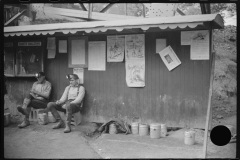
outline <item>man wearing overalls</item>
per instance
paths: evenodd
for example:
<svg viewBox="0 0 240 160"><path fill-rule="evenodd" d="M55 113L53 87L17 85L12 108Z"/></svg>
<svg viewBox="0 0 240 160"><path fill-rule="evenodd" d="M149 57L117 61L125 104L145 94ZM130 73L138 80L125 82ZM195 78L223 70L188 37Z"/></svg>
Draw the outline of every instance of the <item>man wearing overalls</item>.
<svg viewBox="0 0 240 160"><path fill-rule="evenodd" d="M83 86L80 86L79 82L78 84L79 77L75 74L70 74L65 77L69 80L70 84L70 85L66 87L64 92L61 98L55 102L49 102L47 105L47 109L50 111L57 121L57 123L54 127L53 125L53 129L64 128L65 126L64 133L68 133L71 132L71 122L72 114L73 114L80 111L81 104L85 94L85 90ZM66 117L67 115L66 122L66 126L57 111L58 110L59 111L66 112Z"/></svg>

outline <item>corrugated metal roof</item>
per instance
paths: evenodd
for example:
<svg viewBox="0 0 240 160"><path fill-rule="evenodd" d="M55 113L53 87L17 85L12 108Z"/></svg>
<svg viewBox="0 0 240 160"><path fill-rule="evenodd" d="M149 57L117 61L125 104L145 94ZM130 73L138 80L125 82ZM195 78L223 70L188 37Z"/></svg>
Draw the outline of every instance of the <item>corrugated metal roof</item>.
<svg viewBox="0 0 240 160"><path fill-rule="evenodd" d="M198 25L203 25L203 22L212 22L214 29L219 29L224 27L223 18L218 14L205 14L203 15L195 15L183 16L163 17L145 18L129 19L125 20L105 21L83 22L64 23L52 24L33 25L23 26L4 27L4 36L11 36L18 35L16 36L25 35L31 35L35 34L38 35L42 34L44 35L49 34L53 34L56 32L62 32L65 34L71 33L75 33L78 31L84 31L88 33L93 32L97 33L98 32L105 32L108 30L114 30L121 31L124 29L140 28L146 30L152 27L159 27L160 29L164 29L168 28L172 29L176 29L177 27L182 28L191 27L189 28L194 28Z"/></svg>

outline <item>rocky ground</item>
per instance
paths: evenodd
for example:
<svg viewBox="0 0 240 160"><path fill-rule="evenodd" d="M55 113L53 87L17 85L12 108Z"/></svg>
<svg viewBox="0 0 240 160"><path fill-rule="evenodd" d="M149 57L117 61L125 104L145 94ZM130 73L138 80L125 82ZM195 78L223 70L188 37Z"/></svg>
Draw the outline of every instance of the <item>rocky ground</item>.
<svg viewBox="0 0 240 160"><path fill-rule="evenodd" d="M237 92L237 68L236 35L236 26L225 26L225 29L219 30L214 30L214 46L216 53L216 58L214 76L213 88L212 107L213 123L219 123L220 121L232 116L236 115Z"/></svg>

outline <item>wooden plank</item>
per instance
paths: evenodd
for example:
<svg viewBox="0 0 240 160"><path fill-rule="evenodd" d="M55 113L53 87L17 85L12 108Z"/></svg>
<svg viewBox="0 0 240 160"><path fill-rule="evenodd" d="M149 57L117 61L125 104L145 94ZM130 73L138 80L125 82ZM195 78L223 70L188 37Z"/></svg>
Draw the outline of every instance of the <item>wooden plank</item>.
<svg viewBox="0 0 240 160"><path fill-rule="evenodd" d="M92 18L92 14L93 4L91 2L89 5L88 16L88 18L91 19Z"/></svg>
<svg viewBox="0 0 240 160"><path fill-rule="evenodd" d="M88 11L87 10L83 3L79 3L81 7L84 11Z"/></svg>
<svg viewBox="0 0 240 160"><path fill-rule="evenodd" d="M44 12L49 14L53 14L58 15L71 17L78 18L83 18L88 19L88 12L84 11L69 9L58 8L45 6L44 8ZM92 16L91 19L102 20L108 20L125 19L129 19L138 18L140 17L130 16L125 16L121 15L111 14L102 13L92 12Z"/></svg>
<svg viewBox="0 0 240 160"><path fill-rule="evenodd" d="M104 13L114 5L116 3L109 3L106 7L101 10L100 13Z"/></svg>
<svg viewBox="0 0 240 160"><path fill-rule="evenodd" d="M212 52L212 63L211 68L210 83L209 91L208 100L208 104L207 113L206 122L204 136L203 154L203 158L206 158L207 148L208 134L209 128L209 124L211 120L210 119L212 98L212 92L213 86L212 88L214 76L215 60L215 52Z"/></svg>
<svg viewBox="0 0 240 160"><path fill-rule="evenodd" d="M18 13L4 24L5 28L7 26L12 22L21 16L26 10L25 8L24 10L19 13Z"/></svg>

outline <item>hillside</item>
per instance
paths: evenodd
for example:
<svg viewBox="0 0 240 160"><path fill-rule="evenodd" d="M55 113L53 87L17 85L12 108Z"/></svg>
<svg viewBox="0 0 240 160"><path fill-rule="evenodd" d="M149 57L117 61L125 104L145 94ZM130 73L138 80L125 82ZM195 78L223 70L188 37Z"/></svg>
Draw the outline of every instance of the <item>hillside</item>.
<svg viewBox="0 0 240 160"><path fill-rule="evenodd" d="M225 28L221 30L214 30L214 46L216 53L216 57L214 77L213 88L213 97L212 101L213 111L213 123L216 123L223 119L236 115L237 88L237 67L236 36L236 26L225 26Z"/></svg>

